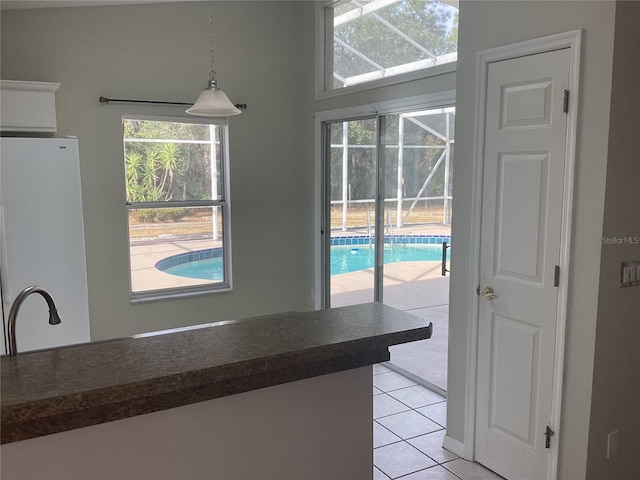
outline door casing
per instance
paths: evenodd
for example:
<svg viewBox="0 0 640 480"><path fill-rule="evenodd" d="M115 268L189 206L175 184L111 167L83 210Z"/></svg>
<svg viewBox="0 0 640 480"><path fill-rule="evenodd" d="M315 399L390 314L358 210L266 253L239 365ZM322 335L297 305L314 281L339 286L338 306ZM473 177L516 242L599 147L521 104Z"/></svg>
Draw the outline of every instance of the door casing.
<svg viewBox="0 0 640 480"><path fill-rule="evenodd" d="M556 340L556 353L554 363L553 393L551 421L557 428L549 463L547 479L555 480L557 472L559 444L562 433L560 427L565 337L572 221L573 188L579 88L579 78L582 29L567 32L478 52L476 66L476 95L472 201L471 236L472 251L468 290L469 314L467 336L467 368L465 410L464 441L462 445L449 437L445 437L445 446L469 460L474 460L475 439L478 338L478 298L476 291L480 273L480 236L484 161L485 117L488 68L491 63L566 48L570 48L569 103L567 118L567 132L565 174L564 178L560 256L560 277L558 293Z"/></svg>

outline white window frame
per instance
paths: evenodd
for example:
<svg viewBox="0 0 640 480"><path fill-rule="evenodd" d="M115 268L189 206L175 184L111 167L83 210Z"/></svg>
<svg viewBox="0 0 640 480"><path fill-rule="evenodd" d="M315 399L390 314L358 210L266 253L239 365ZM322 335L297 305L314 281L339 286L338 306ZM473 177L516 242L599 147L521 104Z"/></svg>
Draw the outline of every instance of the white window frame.
<svg viewBox="0 0 640 480"><path fill-rule="evenodd" d="M204 118L180 116L157 116L123 115L121 121L133 120L210 125L222 127L220 137L222 158L220 162L221 170L222 184L221 200L214 199L210 200L167 201L126 203L128 252L127 259L129 278L130 301L134 303L222 292L233 291L231 223L231 214L229 160L229 140L228 123L226 118ZM222 243L224 274L223 282L199 285L184 286L134 292L132 283L131 250L129 219L129 214L132 210L147 208L170 208L209 207L211 206L221 206L223 211L222 222ZM126 154L124 134L122 138L123 152L123 160ZM123 185L126 189L126 177Z"/></svg>
<svg viewBox="0 0 640 480"><path fill-rule="evenodd" d="M326 99L387 86L400 84L422 79L434 77L457 71L457 61L446 63L362 83L335 89L331 88L333 71L333 20L326 13L329 6L338 4L342 0L330 0L332 1L316 2L315 17L315 76L316 100Z"/></svg>

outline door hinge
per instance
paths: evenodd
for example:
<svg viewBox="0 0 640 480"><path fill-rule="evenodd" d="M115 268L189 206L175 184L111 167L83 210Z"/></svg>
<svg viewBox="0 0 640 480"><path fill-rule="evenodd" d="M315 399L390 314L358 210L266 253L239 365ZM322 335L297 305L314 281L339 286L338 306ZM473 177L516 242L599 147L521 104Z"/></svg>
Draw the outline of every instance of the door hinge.
<svg viewBox="0 0 640 480"><path fill-rule="evenodd" d="M565 89L564 91L563 104L563 111L564 113L568 113L569 105L569 90Z"/></svg>
<svg viewBox="0 0 640 480"><path fill-rule="evenodd" d="M558 287L559 285L560 272L560 268L557 264L555 267L554 276L554 287Z"/></svg>
<svg viewBox="0 0 640 480"><path fill-rule="evenodd" d="M551 426L547 426L544 434L546 438L545 441L545 448L549 449L550 447L551 437L555 435L555 432L549 427Z"/></svg>

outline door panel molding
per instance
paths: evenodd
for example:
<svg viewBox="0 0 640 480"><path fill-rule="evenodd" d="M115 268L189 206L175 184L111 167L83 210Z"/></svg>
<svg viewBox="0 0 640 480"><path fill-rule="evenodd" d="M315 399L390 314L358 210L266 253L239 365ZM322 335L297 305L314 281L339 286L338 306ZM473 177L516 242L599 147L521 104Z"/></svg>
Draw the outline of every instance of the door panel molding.
<svg viewBox="0 0 640 480"><path fill-rule="evenodd" d="M478 317L479 298L476 293L480 272L480 231L482 215L482 207L484 160L485 119L488 70L491 63L563 49L570 50L569 85L570 96L567 117L567 140L565 150L565 164L562 207L562 219L559 265L562 272L569 272L572 223L572 211L577 121L582 30L566 32L478 52L476 60L476 93L472 196L471 241L472 252L469 272L468 298L469 310L467 337L467 370L465 408L464 441L462 455L466 460L473 460L475 455L475 432L477 395ZM547 479L555 480L557 475L560 427L566 319L568 291L568 274L562 274L559 279L552 405L550 424L556 427L548 469ZM514 128L526 128L526 119L513 119L507 126ZM543 111L539 116L541 121L545 116ZM513 93L522 92L514 87ZM510 120L503 116L505 123Z"/></svg>

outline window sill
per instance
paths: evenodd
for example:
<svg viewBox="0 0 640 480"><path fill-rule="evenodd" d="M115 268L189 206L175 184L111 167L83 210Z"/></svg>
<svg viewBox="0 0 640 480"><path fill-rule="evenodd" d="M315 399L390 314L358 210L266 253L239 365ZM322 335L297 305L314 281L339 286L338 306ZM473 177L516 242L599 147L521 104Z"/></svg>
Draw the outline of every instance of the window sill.
<svg viewBox="0 0 640 480"><path fill-rule="evenodd" d="M233 291L232 285L226 285L224 286L217 286L213 287L209 286L204 286L198 289L193 288L187 289L170 289L145 292L132 293L130 299L130 303L135 304L157 301L183 298L221 293L228 293Z"/></svg>

